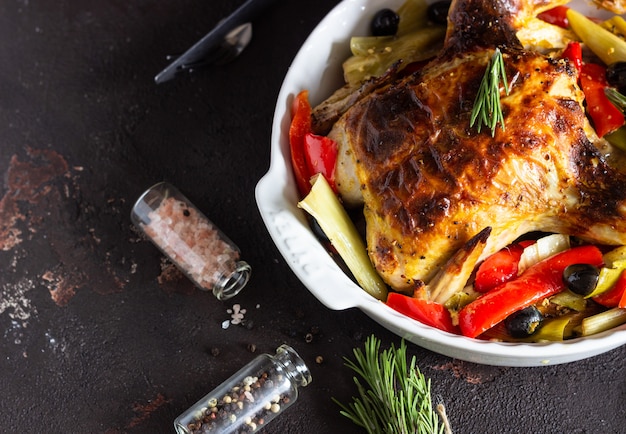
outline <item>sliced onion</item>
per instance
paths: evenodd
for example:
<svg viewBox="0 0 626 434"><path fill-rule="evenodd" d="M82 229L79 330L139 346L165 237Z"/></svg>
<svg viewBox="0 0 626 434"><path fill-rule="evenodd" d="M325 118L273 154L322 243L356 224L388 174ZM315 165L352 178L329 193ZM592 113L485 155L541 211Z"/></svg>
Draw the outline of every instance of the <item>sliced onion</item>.
<svg viewBox="0 0 626 434"><path fill-rule="evenodd" d="M518 267L518 274L520 274L529 267L555 254L570 248L570 238L568 235L558 234L551 234L541 238L531 245L525 248L520 258L520 261Z"/></svg>

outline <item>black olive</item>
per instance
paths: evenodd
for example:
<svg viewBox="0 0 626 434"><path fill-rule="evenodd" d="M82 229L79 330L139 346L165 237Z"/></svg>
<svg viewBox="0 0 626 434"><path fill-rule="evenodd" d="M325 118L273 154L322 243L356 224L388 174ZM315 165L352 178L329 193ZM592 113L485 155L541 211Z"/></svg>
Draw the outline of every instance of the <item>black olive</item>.
<svg viewBox="0 0 626 434"><path fill-rule="evenodd" d="M535 333L539 328L543 321L543 316L539 310L534 306L529 306L512 314L505 319L505 325L508 332L513 338L525 338Z"/></svg>
<svg viewBox="0 0 626 434"><path fill-rule="evenodd" d="M574 264L567 267L566 268L563 273L563 281L566 285L568 289L577 294L584 296L591 294L594 290L597 284L599 276L599 269L593 265L587 264Z"/></svg>
<svg viewBox="0 0 626 434"><path fill-rule="evenodd" d="M430 21L436 24L447 24L447 18L451 1L438 1L429 5L427 11L427 15Z"/></svg>
<svg viewBox="0 0 626 434"><path fill-rule="evenodd" d="M310 228L311 226L312 231L317 238L323 242L330 242L329 238L327 236L315 218L309 215L308 217Z"/></svg>
<svg viewBox="0 0 626 434"><path fill-rule="evenodd" d="M617 88L620 93L626 93L626 62L615 62L607 67L606 72L606 78L608 83L612 86Z"/></svg>
<svg viewBox="0 0 626 434"><path fill-rule="evenodd" d="M374 36L390 36L395 35L398 29L400 18L397 13L390 9L382 9L375 14L372 20L371 25L371 31Z"/></svg>

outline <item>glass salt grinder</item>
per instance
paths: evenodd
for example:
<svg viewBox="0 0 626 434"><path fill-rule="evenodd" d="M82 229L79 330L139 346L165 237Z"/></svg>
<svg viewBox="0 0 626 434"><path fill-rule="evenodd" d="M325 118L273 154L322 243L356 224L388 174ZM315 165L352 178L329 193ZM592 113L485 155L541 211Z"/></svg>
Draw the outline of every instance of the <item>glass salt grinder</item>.
<svg viewBox="0 0 626 434"><path fill-rule="evenodd" d="M298 398L298 388L307 386L312 380L309 370L295 350L287 345L281 345L277 350L275 355L263 354L254 359L219 386L201 399L176 419L173 423L178 434L193 434L206 432L225 433L234 433L255 432L261 429L288 407Z"/></svg>
<svg viewBox="0 0 626 434"><path fill-rule="evenodd" d="M202 290L211 291L218 300L226 300L238 294L248 282L251 271L250 265L241 259L239 248L177 189L166 181L153 186L143 193L132 208L131 220L176 266Z"/></svg>

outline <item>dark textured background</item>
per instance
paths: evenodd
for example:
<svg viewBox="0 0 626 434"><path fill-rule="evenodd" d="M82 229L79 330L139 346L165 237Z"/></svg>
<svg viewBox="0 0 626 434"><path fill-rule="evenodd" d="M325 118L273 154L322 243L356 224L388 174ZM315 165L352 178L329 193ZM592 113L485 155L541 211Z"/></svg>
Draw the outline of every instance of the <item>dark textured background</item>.
<svg viewBox="0 0 626 434"><path fill-rule="evenodd" d="M10 433L171 433L173 418L260 352L271 352L284 341L297 349L312 370L313 381L293 407L265 429L269 433L312 433L359 432L340 414L331 397L347 402L355 392L350 372L342 361L373 332L387 345L400 340L358 311L332 312L315 300L291 273L270 240L255 206L254 186L269 166L270 126L279 87L293 56L318 21L338 2L334 0L281 0L255 23L253 43L236 62L157 86L152 78L166 64L164 55L183 51L242 2L233 0L190 1L120 0L0 1L0 170L3 176L0 212L0 431ZM620 433L626 425L624 347L586 361L550 367L520 369L483 366L453 360L410 345L425 375L432 379L433 393L444 401L455 433ZM240 246L254 273L248 287L231 302L219 302L170 270L154 247L134 232L129 220L130 206L143 190L160 179L174 183ZM220 327L234 302L246 309L247 326Z"/></svg>

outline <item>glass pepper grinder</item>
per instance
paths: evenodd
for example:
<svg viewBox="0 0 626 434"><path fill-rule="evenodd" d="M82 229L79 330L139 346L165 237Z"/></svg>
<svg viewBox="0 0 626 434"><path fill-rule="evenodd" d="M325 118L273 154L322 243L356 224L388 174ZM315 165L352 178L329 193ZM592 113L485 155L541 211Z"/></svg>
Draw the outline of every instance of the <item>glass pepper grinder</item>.
<svg viewBox="0 0 626 434"><path fill-rule="evenodd" d="M295 350L287 345L281 345L277 350L275 355L265 354L258 356L215 389L201 399L176 419L174 425L178 434L193 434L209 432L222 433L246 433L258 431L295 402L298 396L298 388L307 386L312 380L309 370Z"/></svg>
<svg viewBox="0 0 626 434"><path fill-rule="evenodd" d="M225 300L234 296L242 290L249 280L251 269L250 265L241 259L238 247L229 239L175 187L165 181L153 186L143 193L132 208L131 220L176 266L202 290L210 291L220 300Z"/></svg>

